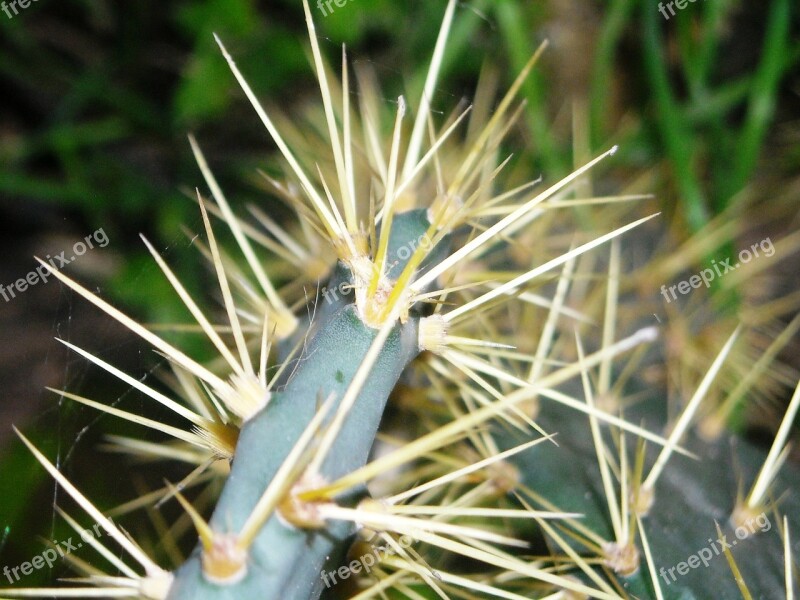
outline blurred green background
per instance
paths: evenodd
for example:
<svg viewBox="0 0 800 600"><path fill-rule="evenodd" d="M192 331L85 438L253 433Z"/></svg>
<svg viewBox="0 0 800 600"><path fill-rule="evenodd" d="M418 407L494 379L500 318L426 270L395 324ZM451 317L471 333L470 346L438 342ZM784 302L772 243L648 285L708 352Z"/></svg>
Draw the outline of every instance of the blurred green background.
<svg viewBox="0 0 800 600"><path fill-rule="evenodd" d="M260 97L287 112L316 97L300 0L210 0L124 3L99 0L37 0L11 18L0 11L0 253L0 283L8 285L34 269L33 255L55 254L102 227L110 242L75 261L68 271L143 322L181 321L186 315L137 236L143 232L164 254L192 292L202 295L210 281L186 233L200 230L199 216L188 195L201 181L185 136L194 131L228 196L238 205L249 202L275 207L258 186L254 169L270 164L274 147L235 83L211 36L217 31ZM797 2L781 0L753 3L713 0L691 3L666 20L652 0L570 1L470 0L461 3L433 109L447 113L461 98L471 99L479 71L487 61L499 67L504 88L545 38L551 47L522 92L529 104L517 135L530 171L552 181L572 170L575 120L587 146L595 153L620 143L607 188L646 172L669 221L696 232L758 177L797 186L800 173L800 17ZM107 318L53 282L33 287L0 307L0 565L17 565L41 550L40 536L64 539L50 506L62 496L11 434L11 422L22 428L101 505L111 506L134 496L137 483L119 457L101 460L92 450L105 433L125 427L59 401L43 389L46 384L141 409L145 405L57 344L55 336L71 341L142 377L154 369L153 354ZM387 104L401 93L418 96L446 0L352 0L325 17L313 6L323 50L335 65L344 42L353 61L370 61L381 80ZM38 572L24 580L30 584L49 580L50 573Z"/></svg>

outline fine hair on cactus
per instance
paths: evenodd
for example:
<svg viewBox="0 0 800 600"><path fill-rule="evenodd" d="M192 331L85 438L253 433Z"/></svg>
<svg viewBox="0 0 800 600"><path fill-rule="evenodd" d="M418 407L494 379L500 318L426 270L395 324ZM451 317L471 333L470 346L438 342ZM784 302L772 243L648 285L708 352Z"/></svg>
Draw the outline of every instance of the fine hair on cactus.
<svg viewBox="0 0 800 600"><path fill-rule="evenodd" d="M20 430L17 435L86 516L55 508L77 534L93 526L103 534L82 538L96 558L66 556L79 577L50 588L6 587L0 597L139 598L153 600L314 600L318 598L650 598L792 598L796 570L791 552L798 516L797 470L787 459L791 427L800 404L798 382L767 450L724 430L730 402L740 402L772 368L774 356L799 327L796 319L754 363L746 346L751 325L733 324L698 357L675 399L644 375L670 353L661 349L663 325L651 309L634 309L632 296L645 285L655 298L663 286L648 280L649 242L663 227L654 197L638 192L594 194L592 175L616 159L613 144L558 180L526 172L508 149L526 106L520 94L548 46L544 42L499 95L496 74L486 69L471 102L447 106L437 95L443 61L458 18L457 0L442 2L442 21L420 94L387 103L370 64L324 53L309 0L303 0L311 62L319 87L319 102L282 111L264 106L220 35L214 37L230 73L278 150L282 175L260 171L261 183L293 213L280 219L255 205L248 216L226 197L199 135L188 140L199 170L195 201L203 226L191 239L215 282L216 308L193 296L153 242L141 239L214 356L198 359L150 325L142 324L43 259L42 270L141 338L164 362L161 382L131 375L89 349L61 340L74 354L123 383L145 401L139 413L65 389L51 389L59 397L150 430L144 437L110 436L114 451L150 461L177 461L185 475L131 502L128 509L178 508L191 529L183 536L166 524L161 541L140 539L121 524L125 516L96 505ZM715 420L726 436L699 436L697 425ZM744 362L754 375L734 380Z"/></svg>

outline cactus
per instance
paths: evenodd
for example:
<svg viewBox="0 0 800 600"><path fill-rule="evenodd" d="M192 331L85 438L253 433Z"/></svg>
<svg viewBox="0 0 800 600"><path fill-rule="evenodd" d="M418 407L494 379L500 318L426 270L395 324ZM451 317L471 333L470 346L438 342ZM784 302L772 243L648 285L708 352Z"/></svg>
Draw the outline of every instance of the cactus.
<svg viewBox="0 0 800 600"><path fill-rule="evenodd" d="M21 433L38 460L145 573L141 575L94 539L92 545L112 565L113 575L86 569L78 587L38 590L7 588L2 596L139 597L153 600L314 599L321 597L678 598L749 598L748 583L770 599L792 594L791 519L798 512L794 495L780 503L767 496L787 488L791 475L778 475L789 430L800 401L797 390L769 454L739 441L741 480L727 462L727 441L704 442L689 427L739 340L738 328L722 347L679 416L665 414L666 403L650 399L632 407L624 406L626 371L638 368L657 329L647 326L617 339L622 241L655 215L641 216L601 235L579 236L554 252L541 243L564 199L612 149L540 192L535 179L499 192L497 182L508 173L498 146L517 118L513 99L542 51L536 53L493 112L482 106L456 113L435 130L430 105L457 2L450 0L409 136L405 127L406 102L400 97L385 154L374 85L369 73L358 73L363 101L358 116L350 105L348 62L339 83L326 71L307 0L303 1L332 156L301 158L260 104L220 40L222 53L288 165L287 182L268 182L298 213L310 252L264 214L268 237L234 214L194 138L190 142L214 202L197 193L208 245L198 244L216 273L232 339L225 341L149 242L145 243L220 357L210 365L196 361L44 262L52 275L135 332L170 359L180 401L124 373L84 349L70 348L191 423L191 430L170 426L61 390L59 395L170 435L196 468L181 486L168 485L159 496L181 502L200 539L183 565L170 574L72 485ZM608 275L593 289L603 295L603 332L596 352L584 352L585 324L592 316L567 305L581 260L608 247ZM277 290L253 245L256 241L292 263L300 273L300 283ZM225 482L208 521L186 496L203 474ZM221 218L233 235L255 282L217 242L209 213ZM537 266L510 269L509 240L531 251ZM119 449L156 457L164 451L139 440L116 438ZM551 298L535 293L533 285L560 269ZM710 544L726 532L742 541L735 549ZM736 496L736 486L756 479L750 494ZM557 326L576 333L556 340Z"/></svg>

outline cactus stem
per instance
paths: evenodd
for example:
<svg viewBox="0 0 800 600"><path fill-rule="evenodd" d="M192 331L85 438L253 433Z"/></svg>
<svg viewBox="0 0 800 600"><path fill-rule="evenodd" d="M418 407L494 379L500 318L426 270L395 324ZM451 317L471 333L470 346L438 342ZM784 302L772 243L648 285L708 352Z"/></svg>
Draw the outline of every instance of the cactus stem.
<svg viewBox="0 0 800 600"><path fill-rule="evenodd" d="M122 507L156 507L174 497L193 524L200 542L173 575L161 570L129 536L88 501L26 438L18 435L57 482L136 561L135 570L95 539L90 544L117 572L109 576L78 557L69 559L87 576L74 581L95 587L51 591L61 597L137 597L147 600L324 599L341 596L486 596L522 599L522 594L570 599L663 596L641 520L654 503L656 486L674 452L697 458L679 446L715 381L731 379L721 370L726 359L740 373L751 363L730 359L740 328L733 332L665 439L636 425L661 415L632 413L625 386L658 331L651 326L617 342L619 306L630 288L621 286L621 236L659 215L644 217L596 238L581 232L567 249L560 214L579 206L579 230L595 230L590 204L642 197L592 198L591 169L616 152L616 146L589 161L580 108L575 111L579 169L539 193L540 178L499 193L501 176L516 168L502 148L504 137L522 121L526 104L515 99L547 44L535 51L497 107L493 84L478 87L475 105L449 113L441 127L433 122L431 104L459 0L449 0L405 148L406 99L400 96L385 128L376 116L381 105L390 106L365 69L359 69L360 90L351 92L346 49L341 50L341 83L325 65L309 1L302 1L324 117L314 111L311 130L287 126L284 139L216 34L216 40L233 74L289 166L286 184L262 175L297 214L286 231L261 211L251 209L264 231L236 217L194 136L188 139L211 199L196 191L206 235L195 244L213 267L222 297L223 323L212 323L150 242L142 240L194 319L184 330L203 333L222 359L198 363L40 260L45 270L139 335L165 356L174 372L166 384L185 400L185 405L68 343L77 353L189 422L190 432L65 392L61 396L174 437L177 444L117 437L115 450L191 463L193 470L177 485L150 492ZM778 503L768 498L788 453L787 435L800 406L799 383L774 443L746 500L741 490L730 521L745 525ZM693 488L676 495L675 516L689 526L669 528L670 513L649 524L661 562L668 565L663 546L692 539L710 513L704 501L692 512L700 495ZM600 350L587 355L576 327L577 358L559 335L563 315L597 326L588 316L564 306L580 298L602 325ZM224 220L247 264L240 268L217 242L208 213ZM735 408L752 383L769 377L766 360L741 382L724 406ZM596 264L584 266L585 254L611 243L604 283L595 283ZM183 560L165 521L155 516L166 556L175 564ZM565 448L534 421L542 397L564 405L541 415L546 430L560 431ZM787 599L792 600L792 562L788 523L783 517ZM392 552L369 563L354 559L380 540ZM646 480L644 467L648 441L663 446ZM531 286L557 280L552 301L532 294ZM751 598L729 548L725 554L744 598ZM287 263L269 268L255 252L257 244ZM657 487L664 500L682 482L666 475ZM538 309L525 306L494 312L516 299L548 310L545 324ZM179 490L211 482L190 504ZM208 521L198 509L219 492L219 498ZM626 434L640 436L631 469ZM617 378L617 356L637 348ZM582 378L583 398L567 395L576 377ZM40 596L51 589L8 592L9 597ZM284 281L301 274L277 291L269 277ZM706 410L722 424L729 412ZM507 241L514 243L509 257L500 254ZM599 464L585 474L585 457ZM682 595L689 578L671 588ZM79 524L55 507L78 533ZM550 224L557 235L541 243ZM720 488L709 480L708 497ZM467 124L462 141L453 134ZM326 588L354 577L335 591ZM643 547L648 573L641 572ZM775 353L792 335L771 347ZM391 131L388 145L379 135Z"/></svg>
<svg viewBox="0 0 800 600"><path fill-rule="evenodd" d="M388 319L383 323L371 344L363 360L359 366L339 405L332 421L319 445L315 454L309 466L310 472L320 472L323 464L358 396L377 360L395 324L397 316L393 319Z"/></svg>
<svg viewBox="0 0 800 600"><path fill-rule="evenodd" d="M324 484L324 479L312 470L310 474L298 477L298 473L304 473L305 462L304 458L314 438L318 433L334 401L334 397L332 393L322 404L299 437L259 500L242 528L239 539L242 546L248 548L255 540L259 532L277 507L283 506L282 515L291 523L300 522L311 523L315 519L307 518L300 518L300 515L310 513L309 509L301 509L296 499L307 485L318 487ZM293 519L292 515L298 515L298 519Z"/></svg>

